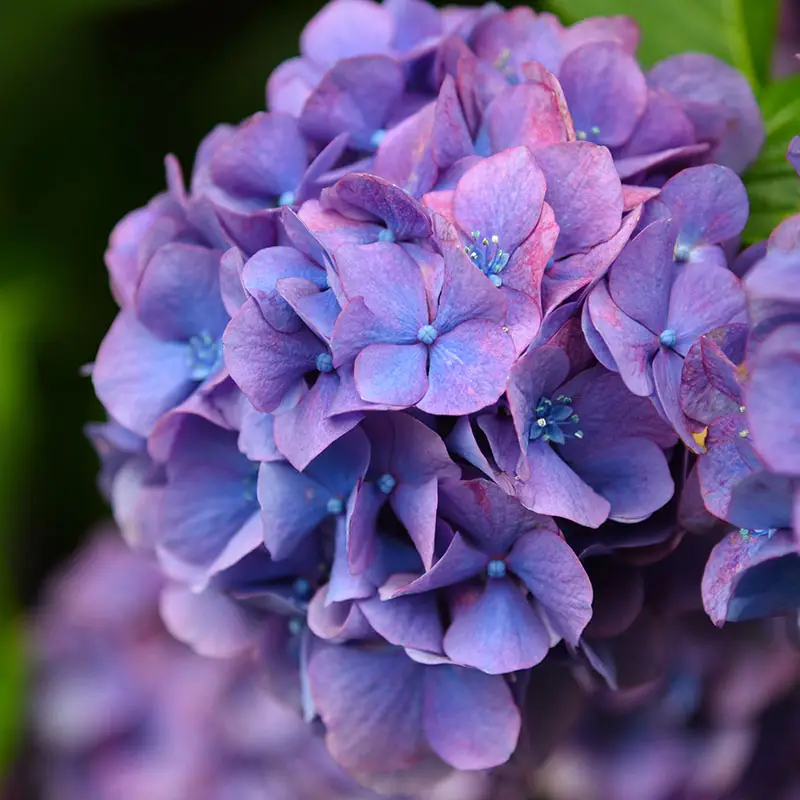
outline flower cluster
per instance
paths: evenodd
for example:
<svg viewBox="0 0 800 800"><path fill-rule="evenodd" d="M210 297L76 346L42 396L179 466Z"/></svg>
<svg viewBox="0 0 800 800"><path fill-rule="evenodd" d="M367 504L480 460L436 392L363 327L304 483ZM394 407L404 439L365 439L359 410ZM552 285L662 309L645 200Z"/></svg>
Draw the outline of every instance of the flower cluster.
<svg viewBox="0 0 800 800"><path fill-rule="evenodd" d="M686 531L742 529L715 549L703 583L706 605L717 622L797 609L797 543L785 529L798 471L798 319L784 282L797 280L792 223L779 230L768 247L735 258L749 203L738 174L756 155L765 136L758 109L744 77L709 55L673 56L644 74L634 58L638 29L627 17L589 19L570 28L526 8L436 9L421 0L334 0L308 24L301 38L301 56L280 66L267 82L268 111L211 132L199 148L188 191L174 158L167 158L168 190L118 224L106 257L120 311L93 364L93 383L112 420L91 430L104 461L103 481L128 542L155 553L170 580L160 606L168 629L204 655L227 655L258 648L272 688L322 722L333 758L366 783L403 789L451 770L482 770L504 764L525 739L542 662L591 671L612 687L637 683L635 642L648 636L651 605L671 606L681 582L698 550L680 543ZM725 547L752 555L752 571L733 563Z"/></svg>
<svg viewBox="0 0 800 800"><path fill-rule="evenodd" d="M55 800L175 800L179 798L261 800L377 800L378 795L358 787L328 756L322 743L294 712L262 690L259 664L252 658L222 660L201 658L169 635L158 618L158 598L164 577L147 560L127 549L114 531L96 534L66 569L52 580L30 633L34 678L31 689L37 797ZM460 775L457 782L438 787L435 793L416 796L414 800L479 800L487 794L483 776Z"/></svg>

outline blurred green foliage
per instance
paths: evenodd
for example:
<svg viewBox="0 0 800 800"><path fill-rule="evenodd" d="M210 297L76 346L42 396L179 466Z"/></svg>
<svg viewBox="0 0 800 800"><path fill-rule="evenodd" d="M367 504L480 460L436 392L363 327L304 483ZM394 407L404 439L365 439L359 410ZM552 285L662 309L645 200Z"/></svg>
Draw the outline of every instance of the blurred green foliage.
<svg viewBox="0 0 800 800"><path fill-rule="evenodd" d="M641 61L647 66L676 53L694 51L709 53L731 64L744 73L755 88L769 81L771 69L773 44L777 28L779 0L547 0L546 5L567 21L573 22L586 17L613 14L624 14L634 17L640 25L642 37L638 54Z"/></svg>

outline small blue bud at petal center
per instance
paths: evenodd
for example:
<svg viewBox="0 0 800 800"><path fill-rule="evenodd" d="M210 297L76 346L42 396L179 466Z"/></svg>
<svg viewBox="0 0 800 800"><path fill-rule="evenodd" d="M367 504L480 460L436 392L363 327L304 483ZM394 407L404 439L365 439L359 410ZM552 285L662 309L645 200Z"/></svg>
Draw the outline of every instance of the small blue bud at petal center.
<svg viewBox="0 0 800 800"><path fill-rule="evenodd" d="M507 570L505 561L496 559L492 559L488 564L487 569L487 573L490 578L502 578L506 576Z"/></svg>
<svg viewBox="0 0 800 800"><path fill-rule="evenodd" d="M672 329L667 329L663 330L659 337L660 344L666 347L674 347L677 341L677 336L676 332Z"/></svg>
<svg viewBox="0 0 800 800"><path fill-rule="evenodd" d="M329 500L327 504L327 512L331 515L336 516L342 514L344 510L344 506L343 501L339 498L334 497Z"/></svg>
<svg viewBox="0 0 800 800"><path fill-rule="evenodd" d="M393 475L386 473L379 477L377 484L380 491L387 495L391 493L396 486L397 482Z"/></svg>
<svg viewBox="0 0 800 800"><path fill-rule="evenodd" d="M333 362L331 354L323 352L316 356L316 366L318 371L322 373L328 373L333 371Z"/></svg>
<svg viewBox="0 0 800 800"><path fill-rule="evenodd" d="M387 242L392 243L396 241L396 235L391 229L385 229L380 232L378 237L378 241L383 242Z"/></svg>
<svg viewBox="0 0 800 800"><path fill-rule="evenodd" d="M370 144L372 148L377 149L385 138L387 134L387 130L383 129L379 129L374 131L370 138Z"/></svg>
<svg viewBox="0 0 800 800"><path fill-rule="evenodd" d="M419 328L417 335L418 340L424 344L430 345L435 341L438 336L438 330L433 325L427 324Z"/></svg>
<svg viewBox="0 0 800 800"><path fill-rule="evenodd" d="M295 193L292 191L284 191L279 197L277 202L279 206L289 206L294 204L295 200Z"/></svg>

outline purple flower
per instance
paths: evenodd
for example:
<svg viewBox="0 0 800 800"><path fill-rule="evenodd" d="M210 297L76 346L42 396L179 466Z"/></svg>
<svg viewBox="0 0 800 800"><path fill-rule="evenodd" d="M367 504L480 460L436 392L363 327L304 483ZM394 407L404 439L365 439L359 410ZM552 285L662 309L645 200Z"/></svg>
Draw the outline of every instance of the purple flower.
<svg viewBox="0 0 800 800"><path fill-rule="evenodd" d="M678 396L683 359L697 336L740 317L744 310L744 298L738 278L725 267L722 251L712 245L734 235L743 227L747 209L743 188L734 174L724 168L711 166L683 172L666 185L659 198L671 211L672 217L652 222L632 240L609 270L607 283L601 283L592 291L587 306L588 324L601 338L605 348L588 337L596 355L605 365L619 372L629 389L637 395L653 397L688 446L695 447L679 405ZM711 193L724 199L724 203L703 204L702 214L697 206ZM692 261L693 253L700 253L702 261Z"/></svg>
<svg viewBox="0 0 800 800"><path fill-rule="evenodd" d="M311 690L315 705L326 727L326 744L333 757L345 768L359 774L388 773L422 767L435 756L458 769L477 770L503 764L514 750L520 730L520 715L504 678L451 664L445 659L414 659L400 649L378 649L326 645L315 648L309 668Z"/></svg>
<svg viewBox="0 0 800 800"><path fill-rule="evenodd" d="M332 340L335 367L354 362L356 390L364 401L402 409L413 405L431 414L466 414L493 403L504 391L507 371L513 359L513 343L503 329L505 302L489 279L477 270L462 249L445 249L445 257L433 259L433 274L423 271L423 266L396 244L378 243L370 245L342 247L336 255L342 286L348 300L334 328Z"/></svg>
<svg viewBox="0 0 800 800"><path fill-rule="evenodd" d="M529 511L494 484L484 480L462 482L446 481L441 490L440 513L454 528L447 532L446 550L425 574L398 588L399 578L393 580L391 594L395 597L452 587L459 590L450 593L450 623L443 640L444 653L453 661L496 675L528 668L542 661L553 644L551 631L555 631L555 642L562 637L575 644L591 616L592 587L579 561L551 521Z"/></svg>
<svg viewBox="0 0 800 800"><path fill-rule="evenodd" d="M670 499L675 488L661 448L674 443L674 436L648 403L632 395L617 377L598 366L570 378L569 359L563 350L552 346L533 349L511 369L508 394L515 438L507 421L500 420L488 436L500 463L512 463L518 453L516 495L525 506L539 513L563 517L594 528L609 518L632 523L646 518Z"/></svg>

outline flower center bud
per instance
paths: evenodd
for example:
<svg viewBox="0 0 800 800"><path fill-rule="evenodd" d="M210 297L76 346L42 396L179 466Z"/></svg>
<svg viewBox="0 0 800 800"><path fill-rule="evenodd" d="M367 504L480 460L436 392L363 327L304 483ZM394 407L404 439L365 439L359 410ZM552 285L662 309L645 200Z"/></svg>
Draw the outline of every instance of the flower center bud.
<svg viewBox="0 0 800 800"><path fill-rule="evenodd" d="M395 243L396 237L395 233L391 230L387 228L383 230L379 233L378 241L383 242Z"/></svg>
<svg viewBox="0 0 800 800"><path fill-rule="evenodd" d="M208 333L200 333L189 338L189 354L190 376L192 380L199 381L205 380L221 366L222 358L221 343L217 340L212 339Z"/></svg>
<svg viewBox="0 0 800 800"><path fill-rule="evenodd" d="M438 330L433 325L427 324L419 328L417 335L418 340L424 344L430 345L435 341L438 336Z"/></svg>
<svg viewBox="0 0 800 800"><path fill-rule="evenodd" d="M508 263L510 254L503 251L499 246L499 238L496 234L489 237L481 236L480 231L473 231L470 235L474 243L464 247L465 252L482 273L491 279L493 284L498 287L502 285L502 281L499 275Z"/></svg>
<svg viewBox="0 0 800 800"><path fill-rule="evenodd" d="M374 131L370 138L370 146L374 149L378 149L378 148L388 133L386 129L379 129Z"/></svg>
<svg viewBox="0 0 800 800"><path fill-rule="evenodd" d="M333 371L333 362L331 354L323 352L316 355L316 368L321 373L328 373Z"/></svg>
<svg viewBox="0 0 800 800"><path fill-rule="evenodd" d="M487 573L490 578L502 578L506 576L507 570L505 561L497 559L492 559L487 566Z"/></svg>
<svg viewBox="0 0 800 800"><path fill-rule="evenodd" d="M563 445L568 438L583 439L583 432L579 429L574 429L580 421L579 416L573 412L571 405L572 399L564 395L560 395L554 400L542 396L535 409L535 416L529 435L531 441L541 440Z"/></svg>
<svg viewBox="0 0 800 800"><path fill-rule="evenodd" d="M387 495L391 493L395 487L397 482L393 475L386 473L379 477L377 484L380 491Z"/></svg>
<svg viewBox="0 0 800 800"><path fill-rule="evenodd" d="M294 204L295 200L295 193L292 191L284 191L279 197L277 201L278 206L290 206Z"/></svg>
<svg viewBox="0 0 800 800"><path fill-rule="evenodd" d="M339 498L334 497L328 500L327 507L327 513L333 516L337 516L343 513L344 507L343 501Z"/></svg>
<svg viewBox="0 0 800 800"><path fill-rule="evenodd" d="M669 348L674 347L677 341L677 336L676 332L672 329L666 329L660 334L659 339L660 344L664 346Z"/></svg>
<svg viewBox="0 0 800 800"><path fill-rule="evenodd" d="M681 240L679 236L674 247L673 258L676 263L684 263L690 260L692 249L691 245L685 241Z"/></svg>
<svg viewBox="0 0 800 800"><path fill-rule="evenodd" d="M293 593L299 600L309 600L312 594L312 585L307 579L300 577L295 580L292 586Z"/></svg>

